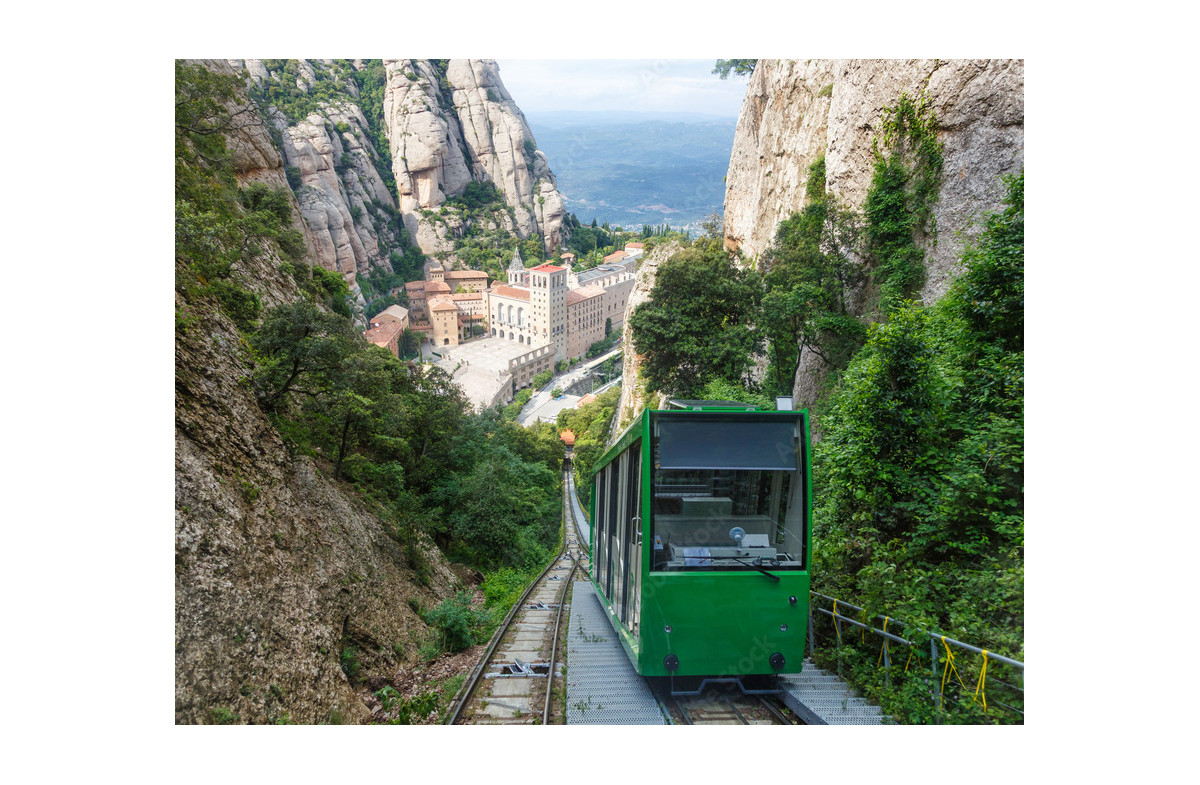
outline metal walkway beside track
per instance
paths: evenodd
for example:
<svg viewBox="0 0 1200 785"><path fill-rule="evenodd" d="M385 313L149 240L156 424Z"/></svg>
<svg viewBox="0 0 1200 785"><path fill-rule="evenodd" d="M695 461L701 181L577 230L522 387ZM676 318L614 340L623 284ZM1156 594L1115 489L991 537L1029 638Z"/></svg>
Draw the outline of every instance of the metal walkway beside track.
<svg viewBox="0 0 1200 785"><path fill-rule="evenodd" d="M805 659L801 674L793 674L780 677L779 682L783 691L779 698L808 725L877 725L890 723L890 718L882 714L881 709L856 696L838 676L821 670L810 660Z"/></svg>
<svg viewBox="0 0 1200 785"><path fill-rule="evenodd" d="M567 705L566 720L568 725L664 725L666 721L655 698L643 678L637 675L606 616L590 582L575 582L567 638Z"/></svg>
<svg viewBox="0 0 1200 785"><path fill-rule="evenodd" d="M568 475L568 494L573 511L575 522L585 549L590 548L590 526L579 502L574 482L573 476Z"/></svg>

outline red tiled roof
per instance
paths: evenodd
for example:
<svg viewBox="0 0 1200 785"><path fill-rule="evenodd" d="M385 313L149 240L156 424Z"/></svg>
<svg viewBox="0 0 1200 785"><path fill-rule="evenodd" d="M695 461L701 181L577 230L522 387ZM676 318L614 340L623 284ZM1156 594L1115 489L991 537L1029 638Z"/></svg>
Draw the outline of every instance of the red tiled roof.
<svg viewBox="0 0 1200 785"><path fill-rule="evenodd" d="M412 291L424 291L426 283L425 281L411 281L404 284L405 290Z"/></svg>
<svg viewBox="0 0 1200 785"><path fill-rule="evenodd" d="M531 269L543 272L555 272L564 270L565 268L558 266L550 264L543 264Z"/></svg>
<svg viewBox="0 0 1200 785"><path fill-rule="evenodd" d="M627 243L625 248L643 249L645 244L639 243Z"/></svg>
<svg viewBox="0 0 1200 785"><path fill-rule="evenodd" d="M443 300L439 300L430 307L430 310L434 312L456 311L457 307L451 302L447 302Z"/></svg>
<svg viewBox="0 0 1200 785"><path fill-rule="evenodd" d="M454 271L446 272L444 276L447 279L487 279L487 273L483 271L466 270L464 271Z"/></svg>
<svg viewBox="0 0 1200 785"><path fill-rule="evenodd" d="M369 329L363 333L365 338L369 341L380 346L387 347L388 343L403 329L399 322L387 322L380 326Z"/></svg>
<svg viewBox="0 0 1200 785"><path fill-rule="evenodd" d="M596 396L590 393L580 399L576 404L576 408L580 408L596 400Z"/></svg>
<svg viewBox="0 0 1200 785"><path fill-rule="evenodd" d="M496 285L492 287L491 292L494 295L521 300L528 301L530 293L528 289L521 289L503 285Z"/></svg>
<svg viewBox="0 0 1200 785"><path fill-rule="evenodd" d="M451 298L456 301L473 300L482 300L483 296L481 292L467 292L465 293L455 293L450 295Z"/></svg>
<svg viewBox="0 0 1200 785"><path fill-rule="evenodd" d="M617 251L614 253L604 257L602 261L606 263L610 261L618 261L627 257L627 254L623 251Z"/></svg>
<svg viewBox="0 0 1200 785"><path fill-rule="evenodd" d="M575 434L569 429L565 429L560 432L560 439L568 446L573 446L575 442L576 438Z"/></svg>
<svg viewBox="0 0 1200 785"><path fill-rule="evenodd" d="M427 294L439 294L451 292L451 287L443 281L432 281L430 282L425 282L425 290Z"/></svg>

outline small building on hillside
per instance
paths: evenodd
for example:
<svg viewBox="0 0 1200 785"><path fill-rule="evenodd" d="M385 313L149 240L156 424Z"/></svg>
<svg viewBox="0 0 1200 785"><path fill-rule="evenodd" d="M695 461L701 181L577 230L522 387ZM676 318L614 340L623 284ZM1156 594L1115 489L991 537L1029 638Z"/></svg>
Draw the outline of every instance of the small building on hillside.
<svg viewBox="0 0 1200 785"><path fill-rule="evenodd" d="M484 271L470 270L456 270L446 271L441 268L431 268L428 281L444 283L449 287L450 293L458 292L461 288L462 292L481 292L487 288L487 275Z"/></svg>
<svg viewBox="0 0 1200 785"><path fill-rule="evenodd" d="M364 337L370 342L390 351L395 357L399 358L399 343L400 337L403 333L404 327L397 321L387 321L383 322L373 321L370 328L363 333Z"/></svg>
<svg viewBox="0 0 1200 785"><path fill-rule="evenodd" d="M407 328L409 324L409 313L408 309L400 305L393 305L370 318L372 322L382 324L391 322L395 322L401 324L401 329Z"/></svg>

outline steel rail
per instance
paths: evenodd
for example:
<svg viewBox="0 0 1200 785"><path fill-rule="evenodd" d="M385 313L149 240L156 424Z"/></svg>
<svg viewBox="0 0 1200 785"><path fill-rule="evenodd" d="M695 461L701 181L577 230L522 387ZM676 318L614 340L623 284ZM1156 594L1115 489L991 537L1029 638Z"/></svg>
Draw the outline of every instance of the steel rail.
<svg viewBox="0 0 1200 785"><path fill-rule="evenodd" d="M730 699L726 698L725 703L728 707L731 710L742 725L749 725L751 724L742 713Z"/></svg>
<svg viewBox="0 0 1200 785"><path fill-rule="evenodd" d="M567 593L575 573L578 568L578 561L572 556L573 567L562 590L563 594L560 598L552 642L552 647L550 655L545 704L543 714L543 725L549 724L551 704L551 697L553 693L553 685L555 674L555 663L560 626Z"/></svg>
<svg viewBox="0 0 1200 785"><path fill-rule="evenodd" d="M546 576L568 550L567 539L564 532L562 548L556 557L552 560L537 578L532 581L509 611L493 636L485 653L473 669L470 677L455 697L453 704L455 708L447 717L443 724L452 725L456 722L492 658L495 650L518 610L523 606L529 594Z"/></svg>
<svg viewBox="0 0 1200 785"><path fill-rule="evenodd" d="M564 536L564 549L572 559L572 569L562 589L562 594L559 600L549 662L546 693L542 724L546 725L550 724L550 713L555 673L555 663L560 626L568 592L575 574L579 566L578 560L570 553ZM576 527L576 545L578 545L578 530L571 499L565 497L573 492L572 488L564 484L564 503L565 514ZM571 475L568 469L568 481Z"/></svg>
<svg viewBox="0 0 1200 785"><path fill-rule="evenodd" d="M784 725L793 725L798 724L790 719L776 706L765 696L759 695L758 698L761 705L767 709L770 714L774 717L779 724Z"/></svg>

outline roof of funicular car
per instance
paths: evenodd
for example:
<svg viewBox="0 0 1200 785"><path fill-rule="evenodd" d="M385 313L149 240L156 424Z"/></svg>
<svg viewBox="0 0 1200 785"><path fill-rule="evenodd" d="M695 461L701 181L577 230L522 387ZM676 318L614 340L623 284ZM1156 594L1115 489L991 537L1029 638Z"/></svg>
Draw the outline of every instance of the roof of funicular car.
<svg viewBox="0 0 1200 785"><path fill-rule="evenodd" d="M635 440L649 433L651 418L668 417L694 417L700 413L707 413L722 419L732 418L736 419L738 415L750 415L773 417L794 417L803 421L807 421L808 409L776 411L760 409L756 406L732 401L706 401L679 399L669 399L667 405L676 408L664 409L645 409L631 422L611 446L607 448L592 466L592 475L596 474L629 446Z"/></svg>
<svg viewBox="0 0 1200 785"><path fill-rule="evenodd" d="M667 405L673 410L712 411L757 411L760 409L755 405L735 401L717 400L702 400L670 399Z"/></svg>

